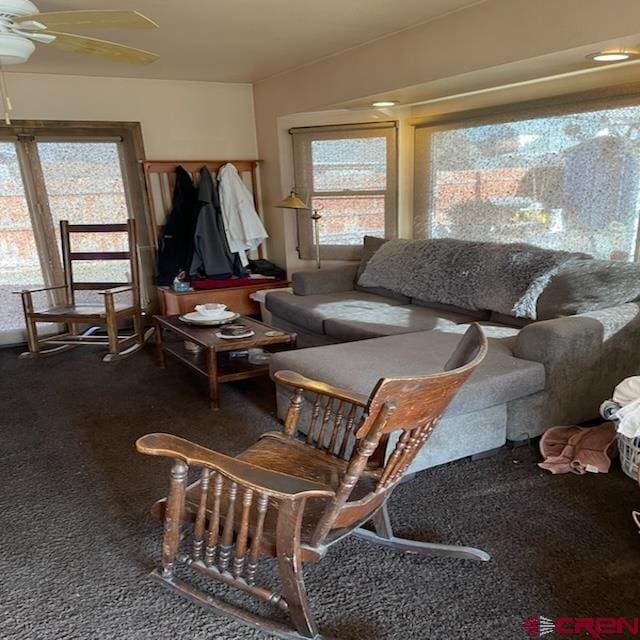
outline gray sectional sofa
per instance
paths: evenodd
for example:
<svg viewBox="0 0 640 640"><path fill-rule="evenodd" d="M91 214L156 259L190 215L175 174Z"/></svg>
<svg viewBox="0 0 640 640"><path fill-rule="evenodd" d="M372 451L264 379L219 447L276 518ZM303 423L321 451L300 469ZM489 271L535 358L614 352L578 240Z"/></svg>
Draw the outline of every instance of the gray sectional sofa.
<svg viewBox="0 0 640 640"><path fill-rule="evenodd" d="M272 291L265 300L275 326L298 333L299 350L275 354L271 364L272 374L284 368L367 395L380 377L427 374L440 371L470 322L480 322L490 339L489 355L455 399L420 458L414 463L413 472L499 447L509 440L518 441L539 435L549 426L582 422L597 417L598 407L622 378L640 373L640 302L640 265L594 260L584 255L549 252L525 245L500 245L451 241L384 241L367 237L362 263L293 274L293 293ZM282 418L288 405L289 391L278 387L278 412ZM477 268L485 256L490 269ZM508 313L512 304L519 316Z"/></svg>

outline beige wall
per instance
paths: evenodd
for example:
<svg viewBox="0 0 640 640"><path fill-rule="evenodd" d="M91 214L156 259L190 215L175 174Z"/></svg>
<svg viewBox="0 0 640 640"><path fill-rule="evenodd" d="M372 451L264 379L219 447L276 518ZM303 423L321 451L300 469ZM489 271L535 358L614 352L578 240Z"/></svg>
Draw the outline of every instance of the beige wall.
<svg viewBox="0 0 640 640"><path fill-rule="evenodd" d="M640 38L635 32L640 24L640 4L633 0L616 0L614 12L611 5L600 0L537 0L488 0L471 7L290 72L257 83L254 88L259 155L264 159L262 188L268 227L272 236L269 247L271 258L283 266L298 265L295 249L295 238L285 221L286 212L271 207L290 186L282 130L287 116L336 108L374 95L400 93L419 84L425 99L435 101L470 90L482 92L489 88L565 74L553 87L552 93L575 91L571 78L579 78L582 70L590 67L584 54L617 43L637 43ZM414 110L416 115L446 112L448 108L471 108L477 100L466 96L453 103L445 101ZM532 99L549 92L542 83L533 82L516 91L514 100ZM508 92L484 95L480 103L485 106L511 100ZM367 111L352 111L355 120L365 121ZM611 82L605 73L597 76L599 87ZM324 113L324 123L331 123L336 113ZM322 124L323 116L313 115L313 124ZM403 176L405 190L411 181Z"/></svg>
<svg viewBox="0 0 640 640"><path fill-rule="evenodd" d="M15 119L138 121L142 124L146 152L148 159L193 159L253 159L257 157L252 85L218 83L53 75L43 74L7 73L8 89L13 103Z"/></svg>

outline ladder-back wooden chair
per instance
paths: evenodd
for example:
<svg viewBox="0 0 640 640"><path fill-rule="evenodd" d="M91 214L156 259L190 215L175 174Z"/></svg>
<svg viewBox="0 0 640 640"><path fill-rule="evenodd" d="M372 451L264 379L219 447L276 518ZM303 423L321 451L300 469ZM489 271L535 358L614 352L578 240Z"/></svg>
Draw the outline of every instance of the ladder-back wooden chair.
<svg viewBox="0 0 640 640"><path fill-rule="evenodd" d="M109 352L102 360L109 362L138 351L144 344L144 334L140 301L139 267L137 257L136 232L134 220L119 224L84 224L72 225L62 219L60 226L65 285L21 291L26 326L28 350L19 357L35 357L59 353L81 345L106 344ZM77 282L74 277L74 261L109 261L128 260L130 278L128 282ZM72 251L72 234L104 234L122 233L127 235L127 251ZM35 309L32 294L37 292L50 292L59 303L42 309ZM57 323L65 325L65 331L61 334L39 338L37 323ZM93 290L103 296L103 301L91 304L76 302L76 291ZM125 321L132 321L133 333L129 335L119 335L118 325ZM130 295L130 301L118 301L118 297L125 293ZM106 328L106 335L93 335L102 328Z"/></svg>
<svg viewBox="0 0 640 640"><path fill-rule="evenodd" d="M164 537L162 545L162 568L152 574L168 587L216 611L283 638L320 638L303 582L303 564L321 561L328 547L350 533L409 553L445 555L487 561L490 557L480 550L404 540L394 537L385 504L427 440L455 394L485 357L488 342L481 328L475 323L466 333L441 373L421 377L380 379L368 398L288 371L277 372L276 381L295 390L282 432L269 432L234 459L172 435L151 433L137 440L138 452L174 459L168 498L154 505L153 514L164 517ZM263 599L288 614L293 626L262 617L205 593L186 581L192 571ZM257 564L262 555L276 558L280 582L277 588L256 585ZM304 395L316 397L306 437L300 440L298 432ZM198 468L201 479L187 487L188 468ZM385 455L391 433L399 437L389 456ZM376 532L360 528L370 520Z"/></svg>

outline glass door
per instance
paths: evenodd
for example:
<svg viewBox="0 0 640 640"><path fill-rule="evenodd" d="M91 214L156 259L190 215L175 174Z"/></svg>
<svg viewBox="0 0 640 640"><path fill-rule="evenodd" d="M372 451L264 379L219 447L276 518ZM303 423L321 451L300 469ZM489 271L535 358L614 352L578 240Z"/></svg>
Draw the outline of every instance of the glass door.
<svg viewBox="0 0 640 640"><path fill-rule="evenodd" d="M59 230L60 220L66 220L71 224L105 224L126 223L129 216L119 154L119 143L96 141L79 142L73 141L37 141L37 148L45 186L50 214L57 236L58 251L61 252ZM131 276L129 260L106 261L88 261L74 263L74 277L77 282L128 282ZM73 234L71 250L81 252L128 251L126 234L121 233L105 234ZM76 294L76 302L102 302L102 297L94 291L81 291Z"/></svg>
<svg viewBox="0 0 640 640"><path fill-rule="evenodd" d="M31 216L23 182L16 144L12 142L0 142L0 310L0 342L8 344L21 342L24 338L24 318L20 296L12 293L23 289L44 287L45 280L34 233Z"/></svg>
<svg viewBox="0 0 640 640"><path fill-rule="evenodd" d="M123 223L129 218L128 203L123 177L119 141L44 139L32 136L21 136L15 141L0 142L0 344L12 344L24 341L24 318L20 296L11 293L24 289L63 284L59 224L60 220L67 220L72 224L92 224ZM96 262L86 261L74 266L74 277L77 282L129 281L129 261ZM127 251L126 234L75 234L72 251L98 252L106 250ZM55 301L61 302L60 294L34 293L35 308L46 306ZM76 298L76 302L95 302L100 297L93 291L81 291Z"/></svg>

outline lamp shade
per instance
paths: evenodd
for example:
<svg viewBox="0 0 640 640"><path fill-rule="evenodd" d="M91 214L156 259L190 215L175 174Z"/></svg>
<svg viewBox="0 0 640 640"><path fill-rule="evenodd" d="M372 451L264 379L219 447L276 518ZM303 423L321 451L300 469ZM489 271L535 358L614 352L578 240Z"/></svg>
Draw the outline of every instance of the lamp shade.
<svg viewBox="0 0 640 640"><path fill-rule="evenodd" d="M300 209L308 209L308 206L296 195L295 191L291 191L290 195L276 205L277 208Z"/></svg>

